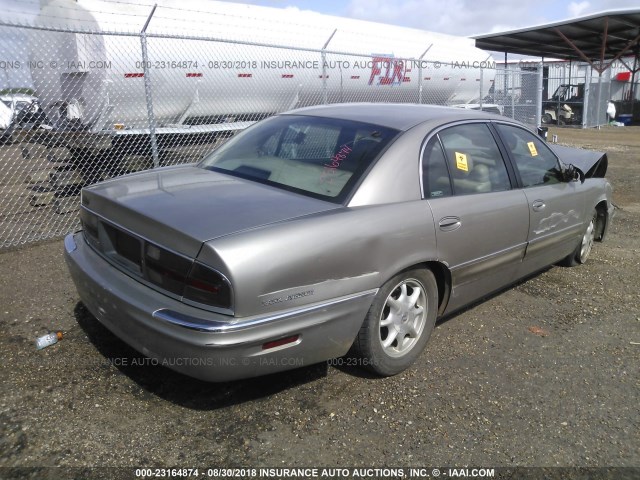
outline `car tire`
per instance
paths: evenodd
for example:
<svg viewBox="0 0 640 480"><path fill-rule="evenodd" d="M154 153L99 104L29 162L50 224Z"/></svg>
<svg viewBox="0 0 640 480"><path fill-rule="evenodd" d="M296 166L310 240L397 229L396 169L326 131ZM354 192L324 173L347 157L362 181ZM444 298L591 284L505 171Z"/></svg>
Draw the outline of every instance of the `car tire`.
<svg viewBox="0 0 640 480"><path fill-rule="evenodd" d="M384 284L377 294L372 304L351 350L360 360L359 364L381 376L389 376L397 374L411 366L424 349L427 343L435 324L438 306L438 292L435 277L431 271L424 269L413 269L398 274Z"/></svg>
<svg viewBox="0 0 640 480"><path fill-rule="evenodd" d="M553 120L551 115L547 113L546 113L542 115L541 119L541 123L544 124L551 124Z"/></svg>
<svg viewBox="0 0 640 480"><path fill-rule="evenodd" d="M561 265L571 267L583 264L586 262L591 252L595 238L598 214L596 210L594 210L590 220L584 232L581 240L574 251L571 254L561 261Z"/></svg>

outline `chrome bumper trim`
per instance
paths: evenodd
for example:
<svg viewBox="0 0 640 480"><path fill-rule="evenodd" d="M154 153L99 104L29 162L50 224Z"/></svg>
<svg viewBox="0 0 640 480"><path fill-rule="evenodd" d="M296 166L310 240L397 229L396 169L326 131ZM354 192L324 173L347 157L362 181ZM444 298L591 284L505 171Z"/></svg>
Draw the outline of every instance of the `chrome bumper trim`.
<svg viewBox="0 0 640 480"><path fill-rule="evenodd" d="M373 296L377 293L378 289L374 289L342 297L323 303L302 307L297 309L260 316L250 317L245 320L234 322L224 322L199 318L187 315L168 309L159 309L153 312L153 318L188 329L193 330L210 333L228 333L235 332L269 323L288 319L294 317L311 313L321 310L346 302L360 298L369 296Z"/></svg>

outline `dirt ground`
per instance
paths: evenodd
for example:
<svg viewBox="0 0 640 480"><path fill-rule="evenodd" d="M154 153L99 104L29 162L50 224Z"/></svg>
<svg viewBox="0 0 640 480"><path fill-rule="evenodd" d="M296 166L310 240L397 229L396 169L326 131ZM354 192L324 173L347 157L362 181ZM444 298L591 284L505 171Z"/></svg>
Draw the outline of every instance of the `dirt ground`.
<svg viewBox="0 0 640 480"><path fill-rule="evenodd" d="M615 188L614 200L619 209L605 244L597 244L588 264L575 268L554 267L437 325L427 349L410 371L392 378L374 378L355 367L318 365L267 377L223 384L207 384L150 364L99 324L81 304L64 264L62 240L0 253L0 316L3 320L0 341L0 478L87 478L100 475L102 467L321 467L443 466L460 467L635 467L617 478L640 477L640 375L640 127L606 128L600 130L550 129L562 143L609 151L609 178ZM51 330L64 330L63 341L37 352L33 340ZM104 476L135 477L131 468ZM566 478L587 478L572 470ZM35 467L64 467L44 471Z"/></svg>

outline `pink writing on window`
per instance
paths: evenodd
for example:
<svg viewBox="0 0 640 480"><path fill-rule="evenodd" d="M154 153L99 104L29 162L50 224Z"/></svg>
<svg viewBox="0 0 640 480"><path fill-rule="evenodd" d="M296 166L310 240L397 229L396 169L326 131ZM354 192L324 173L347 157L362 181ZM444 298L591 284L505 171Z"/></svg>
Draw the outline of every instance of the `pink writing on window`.
<svg viewBox="0 0 640 480"><path fill-rule="evenodd" d="M339 151L334 154L331 158L331 164L324 164L323 174L319 180L323 183L325 182L332 183L332 178L331 176L335 174L337 169L338 169L343 161L346 160L349 154L353 150L353 148L345 144L341 146Z"/></svg>

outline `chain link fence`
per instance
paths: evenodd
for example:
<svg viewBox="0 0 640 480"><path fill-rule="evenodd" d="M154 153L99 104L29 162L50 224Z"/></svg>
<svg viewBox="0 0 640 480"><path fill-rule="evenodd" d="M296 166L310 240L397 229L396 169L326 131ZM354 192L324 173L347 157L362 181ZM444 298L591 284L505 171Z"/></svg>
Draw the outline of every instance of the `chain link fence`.
<svg viewBox="0 0 640 480"><path fill-rule="evenodd" d="M532 124L538 124L541 75L537 70L496 70L493 60L435 58L424 53L408 56L332 50L331 44L344 45L335 29L321 48L230 39L145 32L105 31L68 28L64 26L27 26L0 22L0 79L5 87L0 92L0 249L61 236L78 228L77 212L81 187L112 177L151 168L197 161L238 131L263 118L297 107L340 102L383 102L454 105L491 111Z"/></svg>
<svg viewBox="0 0 640 480"><path fill-rule="evenodd" d="M504 69L497 69L495 73L494 82L489 96L485 97L486 103L497 105L497 110L503 115L531 125L540 125L539 109L541 94L541 78L539 66L519 65Z"/></svg>

